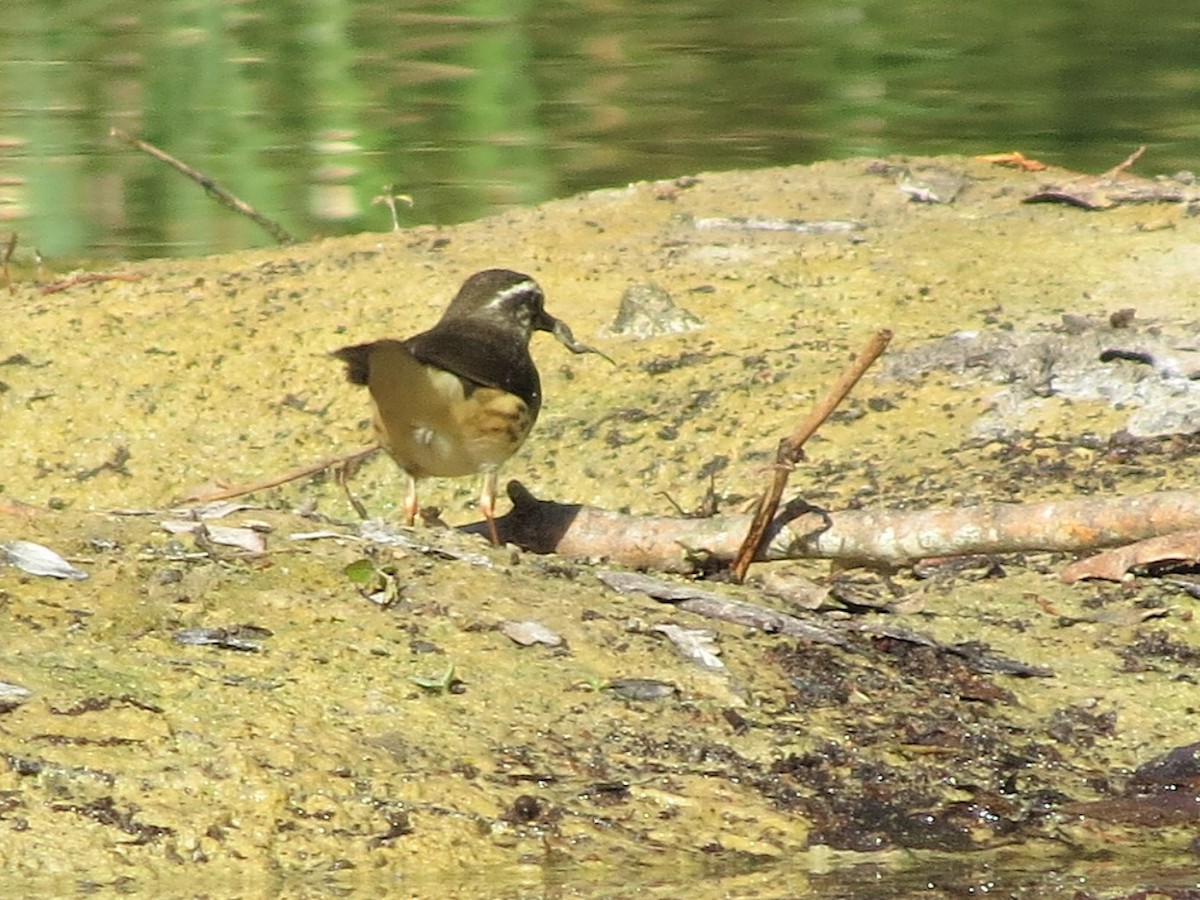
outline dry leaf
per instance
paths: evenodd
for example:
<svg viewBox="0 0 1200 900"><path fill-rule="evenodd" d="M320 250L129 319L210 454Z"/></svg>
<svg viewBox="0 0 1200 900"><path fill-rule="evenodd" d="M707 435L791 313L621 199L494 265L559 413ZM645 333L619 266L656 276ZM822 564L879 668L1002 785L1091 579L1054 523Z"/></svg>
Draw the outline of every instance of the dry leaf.
<svg viewBox="0 0 1200 900"><path fill-rule="evenodd" d="M663 634L671 640L685 657L708 669L725 669L724 663L719 659L720 650L715 643L715 632L707 629L689 629L670 624L654 626L652 630Z"/></svg>
<svg viewBox="0 0 1200 900"><path fill-rule="evenodd" d="M30 541L16 540L0 546L11 563L28 574L74 580L84 580L89 577L88 573L75 567L54 551L42 545Z"/></svg>
<svg viewBox="0 0 1200 900"><path fill-rule="evenodd" d="M1034 159L1029 159L1018 151L996 153L974 156L975 160L1003 166L1018 168L1027 171L1041 171L1047 168L1046 164Z"/></svg>
<svg viewBox="0 0 1200 900"><path fill-rule="evenodd" d="M563 638L539 622L533 621L505 621L500 624L499 628L500 632L522 646L529 646L535 644L542 644L553 647L562 646Z"/></svg>
<svg viewBox="0 0 1200 900"><path fill-rule="evenodd" d="M1073 563L1062 570L1060 577L1065 583L1073 583L1086 578L1095 578L1121 582L1130 569L1148 564L1170 561L1185 563L1194 563L1200 560L1200 531L1187 531L1148 539L1098 554L1090 558Z"/></svg>
<svg viewBox="0 0 1200 900"><path fill-rule="evenodd" d="M199 522L186 520L168 520L160 523L165 530L173 534L197 533L202 532L212 544L236 547L251 553L263 553L266 549L266 540L262 533L252 528L205 525Z"/></svg>
<svg viewBox="0 0 1200 900"><path fill-rule="evenodd" d="M830 589L797 572L772 568L767 570L762 577L761 586L764 593L785 601L790 607L808 610L817 610L828 600Z"/></svg>

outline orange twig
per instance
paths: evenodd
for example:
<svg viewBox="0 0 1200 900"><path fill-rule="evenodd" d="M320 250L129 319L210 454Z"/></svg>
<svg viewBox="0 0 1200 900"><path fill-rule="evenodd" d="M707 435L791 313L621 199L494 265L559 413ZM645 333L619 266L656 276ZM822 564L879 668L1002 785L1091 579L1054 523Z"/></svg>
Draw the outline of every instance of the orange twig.
<svg viewBox="0 0 1200 900"><path fill-rule="evenodd" d="M368 457L379 449L378 443L371 443L349 453L331 457L292 470L286 473L259 482L211 490L197 489L180 499L179 503L205 503L228 499L267 489L313 475L326 469L354 464Z"/></svg>
<svg viewBox="0 0 1200 900"><path fill-rule="evenodd" d="M1144 145L1140 146L1123 161L1104 174L1107 177L1114 177L1130 169L1146 151L1147 147Z"/></svg>
<svg viewBox="0 0 1200 900"><path fill-rule="evenodd" d="M52 283L41 288L40 293L46 295L60 292L79 285L103 282L116 280L130 282L140 281L144 276L140 274L124 273L84 273Z"/></svg>
<svg viewBox="0 0 1200 900"><path fill-rule="evenodd" d="M775 468L770 487L757 503L750 527L731 568L733 580L739 583L743 581L750 565L760 550L769 526L776 514L791 471L802 456L803 445L846 397L852 388L888 345L893 335L890 330L880 329L846 370L828 394L778 447Z"/></svg>

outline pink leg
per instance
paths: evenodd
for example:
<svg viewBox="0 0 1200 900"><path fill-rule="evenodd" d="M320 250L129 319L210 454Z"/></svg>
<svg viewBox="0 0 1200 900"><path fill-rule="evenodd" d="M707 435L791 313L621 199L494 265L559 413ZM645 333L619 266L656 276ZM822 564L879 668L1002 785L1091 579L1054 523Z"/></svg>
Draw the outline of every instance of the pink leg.
<svg viewBox="0 0 1200 900"><path fill-rule="evenodd" d="M488 525L489 533L493 546L502 546L494 516L498 473L493 470L484 473L483 484L479 501L479 507Z"/></svg>
<svg viewBox="0 0 1200 900"><path fill-rule="evenodd" d="M408 481L408 488L405 502L406 524L411 526L415 523L415 519L419 508L417 485L417 479L410 474L406 473Z"/></svg>

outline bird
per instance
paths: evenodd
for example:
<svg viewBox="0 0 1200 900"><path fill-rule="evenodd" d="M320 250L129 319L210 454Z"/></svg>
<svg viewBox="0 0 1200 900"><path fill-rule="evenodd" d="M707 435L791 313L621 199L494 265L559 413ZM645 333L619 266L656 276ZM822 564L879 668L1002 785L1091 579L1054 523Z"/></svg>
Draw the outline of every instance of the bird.
<svg viewBox="0 0 1200 900"><path fill-rule="evenodd" d="M567 324L545 312L543 291L531 276L497 267L477 272L466 279L434 327L403 340L385 339L342 347L331 354L346 364L347 381L368 388L374 409L373 424L376 438L407 476L406 523L412 526L418 511L418 480L428 477L484 476L478 503L494 546L501 545L495 520L496 485L500 466L523 445L539 415L542 399L540 376L528 349L533 331L547 331L572 352L605 354L576 341Z"/></svg>

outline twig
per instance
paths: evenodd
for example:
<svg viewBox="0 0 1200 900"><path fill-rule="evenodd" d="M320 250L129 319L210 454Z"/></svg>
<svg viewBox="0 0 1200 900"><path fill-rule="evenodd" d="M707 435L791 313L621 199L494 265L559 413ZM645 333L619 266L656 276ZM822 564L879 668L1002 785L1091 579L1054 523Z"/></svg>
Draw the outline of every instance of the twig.
<svg viewBox="0 0 1200 900"><path fill-rule="evenodd" d="M750 527L731 568L733 580L738 583L743 582L750 565L761 548L769 526L776 514L791 471L802 456L803 445L845 398L852 388L888 345L893 335L890 330L882 329L876 333L868 344L846 370L828 394L778 447L776 461L771 484L767 491L758 501Z"/></svg>
<svg viewBox="0 0 1200 900"><path fill-rule="evenodd" d="M11 280L10 261L16 247L18 238L18 233L14 230L10 236L4 247L2 259L3 265L3 276L4 282L10 294L13 293L14 288Z"/></svg>
<svg viewBox="0 0 1200 900"><path fill-rule="evenodd" d="M1145 152L1148 147L1141 145L1123 161L1105 173L1103 177L1114 177L1119 175L1130 169Z"/></svg>
<svg viewBox="0 0 1200 900"><path fill-rule="evenodd" d="M79 285L97 283L108 281L117 281L134 282L139 281L145 276L134 273L83 273L43 286L40 290L41 295L47 295L63 291Z"/></svg>
<svg viewBox="0 0 1200 900"><path fill-rule="evenodd" d="M212 196L228 208L248 217L265 230L280 244L291 244L296 242L294 237L282 226L260 213L248 204L218 185L214 180L153 145L135 137L116 127L112 127L109 135L171 166L201 186Z"/></svg>
<svg viewBox="0 0 1200 900"><path fill-rule="evenodd" d="M228 499L271 488L312 475L333 467L350 465L360 461L377 451L380 446L376 443L371 443L349 453L327 458L274 477L255 483L211 490L197 489L180 499L179 503L205 503Z"/></svg>

